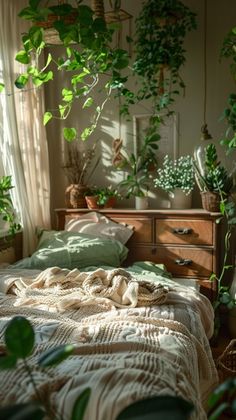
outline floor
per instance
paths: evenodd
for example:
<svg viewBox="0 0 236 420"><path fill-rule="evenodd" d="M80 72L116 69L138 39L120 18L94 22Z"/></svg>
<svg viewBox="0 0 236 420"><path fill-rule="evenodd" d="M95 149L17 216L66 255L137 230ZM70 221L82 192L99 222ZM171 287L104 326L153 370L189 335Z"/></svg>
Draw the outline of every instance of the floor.
<svg viewBox="0 0 236 420"><path fill-rule="evenodd" d="M224 327L220 332L220 333L216 342L211 343L211 347L213 356L217 366L217 362L219 358L223 353L231 341L232 339L229 335L227 328ZM222 413L219 418L219 420L227 420L231 419L232 420L236 420L235 416L231 417L233 416L229 414L222 415ZM220 383L225 381L227 379L225 375L221 370L222 369L218 369L220 381Z"/></svg>

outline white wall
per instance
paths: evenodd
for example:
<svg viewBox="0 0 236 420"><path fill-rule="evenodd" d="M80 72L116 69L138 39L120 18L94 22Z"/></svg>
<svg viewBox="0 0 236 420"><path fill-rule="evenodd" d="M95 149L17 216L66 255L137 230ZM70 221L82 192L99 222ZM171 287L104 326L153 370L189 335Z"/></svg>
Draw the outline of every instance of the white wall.
<svg viewBox="0 0 236 420"><path fill-rule="evenodd" d="M214 138L219 139L224 132L224 124L219 121L222 112L225 107L228 94L235 91L235 85L229 69L230 64L227 59L220 63L219 57L223 39L226 34L236 23L236 9L235 0L227 0L223 3L219 0L208 0L207 51L207 121L209 130ZM203 94L204 90L203 75L203 20L204 0L185 0L185 4L197 13L198 30L190 32L186 39L186 64L182 70L181 74L186 85L185 97L179 96L174 107L178 115L178 142L179 154L188 154L193 152L194 147L200 138L200 130L203 123ZM97 171L93 180L97 185L101 185L105 178L115 183L116 179L111 170L111 147L113 139L118 137L119 130L118 123L118 102L110 101L106 108L97 130L88 142L88 146L96 139L100 139L98 151L102 156L102 164ZM50 157L51 174L52 208L64 207L64 190L67 182L62 169L63 155L65 144L60 132L64 124L58 120L54 120L47 126ZM59 73L55 77L55 81L46 87L46 105L47 109L54 108L60 100L61 83L65 76ZM67 126L83 127L87 125L89 114L88 110L82 112L79 106L74 108L70 118L66 122ZM142 0L127 0L122 2L124 9L135 17L141 8ZM133 147L132 122L122 122L122 137L129 147ZM201 206L199 193L197 189L194 193L193 206L197 207ZM148 112L148 106L146 110L136 105L132 110L132 114L140 114ZM151 207L159 207L158 200L152 200ZM132 200L122 205L133 206Z"/></svg>

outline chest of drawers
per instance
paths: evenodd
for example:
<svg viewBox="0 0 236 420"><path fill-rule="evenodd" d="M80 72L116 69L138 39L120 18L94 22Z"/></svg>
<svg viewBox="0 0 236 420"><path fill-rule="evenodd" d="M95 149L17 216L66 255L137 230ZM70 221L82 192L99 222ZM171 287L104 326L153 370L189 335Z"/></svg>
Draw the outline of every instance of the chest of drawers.
<svg viewBox="0 0 236 420"><path fill-rule="evenodd" d="M213 272L218 274L220 261L220 224L216 222L220 218L220 213L210 213L202 209L180 210L147 210L141 211L130 209L107 209L101 212L114 221L121 223L126 223L134 227L134 233L126 245L129 249L129 253L125 265L129 265L136 261L150 261L164 264L169 272L175 277L186 279L193 279L200 283L201 291L211 299L212 299L216 284L208 279ZM87 209L56 209L57 219L57 229L63 229L65 220L65 216L78 217L86 212L91 211Z"/></svg>

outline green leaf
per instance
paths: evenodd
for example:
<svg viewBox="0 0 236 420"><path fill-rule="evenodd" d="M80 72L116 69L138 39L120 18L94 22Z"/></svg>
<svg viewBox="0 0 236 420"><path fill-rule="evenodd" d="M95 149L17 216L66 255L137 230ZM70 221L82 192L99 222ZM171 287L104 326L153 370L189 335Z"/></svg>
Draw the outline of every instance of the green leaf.
<svg viewBox="0 0 236 420"><path fill-rule="evenodd" d="M83 420L84 414L91 394L91 390L90 388L86 388L78 397L75 402L72 413L71 420Z"/></svg>
<svg viewBox="0 0 236 420"><path fill-rule="evenodd" d="M30 58L28 54L25 50L22 50L18 52L15 57L15 60L23 64L29 64L30 60Z"/></svg>
<svg viewBox="0 0 236 420"><path fill-rule="evenodd" d="M3 90L4 92L5 87L6 86L2 83L0 83L0 94Z"/></svg>
<svg viewBox="0 0 236 420"><path fill-rule="evenodd" d="M20 404L12 405L2 408L0 408L0 417L1 419L10 420L42 420L45 416L45 412L41 406L39 404L35 403L28 403L24 404Z"/></svg>
<svg viewBox="0 0 236 420"><path fill-rule="evenodd" d="M81 139L82 141L86 141L88 137L92 134L95 128L96 127L91 126L93 127L89 127L85 128L81 134Z"/></svg>
<svg viewBox="0 0 236 420"><path fill-rule="evenodd" d="M73 354L75 346L71 344L65 344L49 350L45 352L40 356L39 361L39 365L44 367L51 366L55 365L61 362Z"/></svg>
<svg viewBox="0 0 236 420"><path fill-rule="evenodd" d="M35 337L33 328L30 323L27 319L21 316L16 316L9 322L5 331L5 342L8 350L12 354L18 358L24 358L30 355L33 349L34 345L34 337Z"/></svg>
<svg viewBox="0 0 236 420"><path fill-rule="evenodd" d="M92 97L89 97L89 99L88 97L84 103L82 108L84 109L85 108L89 108L91 105L92 107L92 105L94 101Z"/></svg>
<svg viewBox="0 0 236 420"><path fill-rule="evenodd" d="M42 42L43 38L43 32L42 28L41 28L37 26L32 26L29 31L29 38L32 44L36 49L39 48Z"/></svg>
<svg viewBox="0 0 236 420"><path fill-rule="evenodd" d="M53 72L51 71L47 71L49 72L40 73L36 76L33 76L32 79L33 84L38 87L47 82L53 79Z"/></svg>
<svg viewBox="0 0 236 420"><path fill-rule="evenodd" d="M51 53L49 53L47 58L47 62L46 63L45 68L47 68L49 64L50 64L52 60L52 56Z"/></svg>
<svg viewBox="0 0 236 420"><path fill-rule="evenodd" d="M65 128L63 129L63 133L65 140L67 140L69 142L74 141L76 139L77 135L77 130L74 128Z"/></svg>
<svg viewBox="0 0 236 420"><path fill-rule="evenodd" d="M27 8L22 9L18 15L20 17L26 20L34 21L38 19L39 17L39 13L35 9L30 7L25 7Z"/></svg>
<svg viewBox="0 0 236 420"><path fill-rule="evenodd" d="M15 86L20 89L24 88L28 81L29 77L29 75L27 74L23 74L19 76L18 76L16 80L15 81Z"/></svg>
<svg viewBox="0 0 236 420"><path fill-rule="evenodd" d="M50 112L45 112L43 118L43 125L45 126L53 117L52 113Z"/></svg>
<svg viewBox="0 0 236 420"><path fill-rule="evenodd" d="M59 104L59 109L60 117L63 118L64 118L65 113L68 107L67 103L66 105L63 105Z"/></svg>
<svg viewBox="0 0 236 420"><path fill-rule="evenodd" d="M221 416L229 406L229 403L225 402L221 403L223 404L220 404L208 418L208 420L220 420Z"/></svg>
<svg viewBox="0 0 236 420"><path fill-rule="evenodd" d="M10 354L8 354L4 356L0 356L0 369L10 369L16 366L17 360L17 359L14 355Z"/></svg>
<svg viewBox="0 0 236 420"><path fill-rule="evenodd" d="M73 99L73 92L71 90L64 88L62 91L63 100L66 102L71 102Z"/></svg>
<svg viewBox="0 0 236 420"><path fill-rule="evenodd" d="M96 18L93 23L93 28L94 32L99 33L103 33L107 31L106 23L104 19L100 18Z"/></svg>
<svg viewBox="0 0 236 420"><path fill-rule="evenodd" d="M29 0L29 4L32 9L37 9L38 6L41 1L42 0Z"/></svg>

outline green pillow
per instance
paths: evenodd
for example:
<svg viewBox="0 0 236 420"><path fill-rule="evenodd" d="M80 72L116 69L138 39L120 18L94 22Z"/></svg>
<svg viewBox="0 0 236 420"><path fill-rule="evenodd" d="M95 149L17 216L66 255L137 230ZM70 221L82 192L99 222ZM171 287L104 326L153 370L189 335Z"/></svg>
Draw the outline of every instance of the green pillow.
<svg viewBox="0 0 236 420"><path fill-rule="evenodd" d="M33 253L31 257L22 260L13 265L16 267L20 268L43 269L54 266L70 269L78 268L80 269L89 266L97 266L106 265L114 267L120 266L128 254L128 249L118 241L113 239L95 237L91 235L74 232L60 231L51 231L41 237L37 250Z"/></svg>

